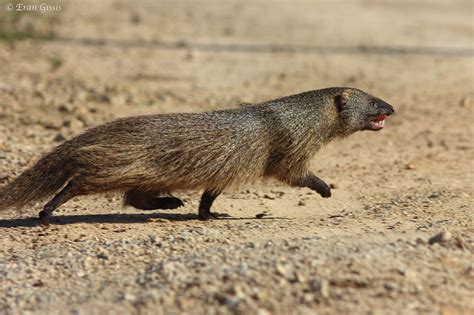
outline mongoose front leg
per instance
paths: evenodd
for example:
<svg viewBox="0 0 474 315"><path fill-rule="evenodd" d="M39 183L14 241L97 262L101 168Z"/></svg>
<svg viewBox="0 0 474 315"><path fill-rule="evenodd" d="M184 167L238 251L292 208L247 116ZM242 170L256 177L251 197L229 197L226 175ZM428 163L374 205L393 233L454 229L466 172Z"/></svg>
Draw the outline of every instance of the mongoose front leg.
<svg viewBox="0 0 474 315"><path fill-rule="evenodd" d="M201 197L201 200L199 206L199 219L202 220L208 220L211 218L216 218L216 215L210 212L210 209L215 199L219 196L220 192L216 192L204 191L204 192Z"/></svg>
<svg viewBox="0 0 474 315"><path fill-rule="evenodd" d="M327 198L331 197L331 191L329 185L327 184L321 179L315 175L311 172L309 172L306 176L306 177L301 178L295 182L294 183L295 186L302 187L307 187L319 193L323 198Z"/></svg>

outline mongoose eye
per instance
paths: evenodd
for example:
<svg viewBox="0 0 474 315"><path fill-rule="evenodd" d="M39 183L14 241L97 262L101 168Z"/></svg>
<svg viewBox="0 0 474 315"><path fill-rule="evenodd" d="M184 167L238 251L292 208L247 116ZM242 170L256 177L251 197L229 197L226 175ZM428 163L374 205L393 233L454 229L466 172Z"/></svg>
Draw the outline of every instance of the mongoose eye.
<svg viewBox="0 0 474 315"><path fill-rule="evenodd" d="M376 102L372 101L370 104L375 108L377 109L378 108L378 104Z"/></svg>

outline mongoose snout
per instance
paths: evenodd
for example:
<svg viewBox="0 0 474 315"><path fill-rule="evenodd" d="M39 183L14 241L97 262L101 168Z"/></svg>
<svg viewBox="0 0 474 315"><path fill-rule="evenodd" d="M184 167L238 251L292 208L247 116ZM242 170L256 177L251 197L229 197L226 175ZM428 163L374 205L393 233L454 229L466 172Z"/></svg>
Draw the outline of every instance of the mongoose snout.
<svg viewBox="0 0 474 315"><path fill-rule="evenodd" d="M203 190L198 211L200 220L206 220L215 216L210 211L212 204L223 190L249 183L262 178L273 178L294 187L308 187L325 198L332 196L330 187L309 170L310 160L321 147L336 138L345 137L362 130L381 130L384 126L386 118L395 112L393 107L382 100L355 88L336 87L302 93L256 104L249 104L243 107L209 112L160 114L122 118L93 128L53 149L15 179L0 189L0 210L11 208L19 209L54 196L44 207L40 214L41 223L47 225L54 210L75 196L119 190L124 193L124 203L143 210L172 209L182 206L184 202L170 193L182 190Z"/></svg>
<svg viewBox="0 0 474 315"><path fill-rule="evenodd" d="M374 99L370 104L375 110L374 114L370 115L374 118L369 119L369 126L370 127L365 130L367 130L377 131L382 130L385 124L385 120L388 116L393 114L395 111L393 107L389 104L379 99ZM374 117L372 116L377 115Z"/></svg>

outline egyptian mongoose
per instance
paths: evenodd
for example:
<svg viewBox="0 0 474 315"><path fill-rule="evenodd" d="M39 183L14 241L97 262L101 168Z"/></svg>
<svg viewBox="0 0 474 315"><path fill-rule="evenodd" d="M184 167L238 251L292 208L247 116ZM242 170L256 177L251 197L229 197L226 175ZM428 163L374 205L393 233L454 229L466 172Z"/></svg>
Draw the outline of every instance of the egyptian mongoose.
<svg viewBox="0 0 474 315"><path fill-rule="evenodd" d="M45 226L53 211L68 200L77 196L108 191L123 191L125 204L144 210L177 208L183 204L181 200L171 195L172 191L203 189L199 209L199 218L205 220L214 216L209 210L214 200L224 189L248 183L260 178L274 178L293 186L310 188L325 198L332 196L329 186L308 169L310 160L323 145L338 137L344 137L361 130L382 130L387 116L394 112L393 106L356 88L335 87L307 92L238 108L198 113L184 113L162 114L122 118L93 128L61 144L45 155L35 164L0 190L0 210L11 208L21 209L54 195L38 215Z"/></svg>

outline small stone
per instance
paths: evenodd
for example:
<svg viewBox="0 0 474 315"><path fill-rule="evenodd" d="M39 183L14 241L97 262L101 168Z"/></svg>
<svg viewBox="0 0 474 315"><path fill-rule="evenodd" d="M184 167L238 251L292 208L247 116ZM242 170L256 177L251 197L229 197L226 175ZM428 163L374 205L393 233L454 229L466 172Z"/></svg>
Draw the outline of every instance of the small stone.
<svg viewBox="0 0 474 315"><path fill-rule="evenodd" d="M256 246L254 242L246 242L244 245L245 248L255 248Z"/></svg>
<svg viewBox="0 0 474 315"><path fill-rule="evenodd" d="M136 296L132 294L128 293L125 293L124 296L124 300L133 302L137 300Z"/></svg>
<svg viewBox="0 0 474 315"><path fill-rule="evenodd" d="M329 297L329 281L325 279L321 279L323 280L312 280L309 282L309 286L311 290L315 292L320 293L322 297L326 298Z"/></svg>
<svg viewBox="0 0 474 315"><path fill-rule="evenodd" d="M433 192L432 194L427 197L431 199L440 197L440 193L438 192Z"/></svg>
<svg viewBox="0 0 474 315"><path fill-rule="evenodd" d="M304 206L307 204L302 200L301 199L298 203L298 206Z"/></svg>
<svg viewBox="0 0 474 315"><path fill-rule="evenodd" d="M389 291L397 291L398 289L398 287L396 283L388 282L384 284L384 288Z"/></svg>
<svg viewBox="0 0 474 315"><path fill-rule="evenodd" d="M416 239L416 244L419 245L425 245L427 242L423 239L419 237Z"/></svg>
<svg viewBox="0 0 474 315"><path fill-rule="evenodd" d="M416 166L414 164L410 163L408 164L406 164L405 168L408 170L412 170L416 169Z"/></svg>
<svg viewBox="0 0 474 315"><path fill-rule="evenodd" d="M66 140L65 136L61 133L58 133L53 139L54 142L62 142Z"/></svg>
<svg viewBox="0 0 474 315"><path fill-rule="evenodd" d="M460 102L460 106L463 107L469 107L470 103L472 102L472 98L469 96L465 96Z"/></svg>
<svg viewBox="0 0 474 315"><path fill-rule="evenodd" d="M270 315L271 313L265 309L261 308L259 308L256 313L258 314L256 315Z"/></svg>
<svg viewBox="0 0 474 315"><path fill-rule="evenodd" d="M313 294L309 293L305 293L303 296L303 299L304 303L309 303L314 302L315 299Z"/></svg>
<svg viewBox="0 0 474 315"><path fill-rule="evenodd" d="M456 246L459 248L464 250L469 249L468 245L464 240L462 237L458 236L455 238L456 244Z"/></svg>
<svg viewBox="0 0 474 315"><path fill-rule="evenodd" d="M300 283L304 283L306 280L306 279L303 274L297 271L295 273L295 280Z"/></svg>
<svg viewBox="0 0 474 315"><path fill-rule="evenodd" d="M59 130L63 125L63 121L60 118L56 117L50 117L48 118L40 119L38 122L40 125L47 129Z"/></svg>
<svg viewBox="0 0 474 315"><path fill-rule="evenodd" d="M452 238L452 234L448 231L443 231L433 236L428 240L428 244L432 245L432 244L445 242L450 240Z"/></svg>
<svg viewBox="0 0 474 315"><path fill-rule="evenodd" d="M406 278L410 281L415 283L418 282L419 278L417 272L411 269L406 269L408 270L404 270L403 274L405 278Z"/></svg>
<svg viewBox="0 0 474 315"><path fill-rule="evenodd" d="M99 253L97 254L97 258L101 259L106 260L108 259L108 255L104 252Z"/></svg>
<svg viewBox="0 0 474 315"><path fill-rule="evenodd" d="M59 108L57 108L59 112L64 113L69 113L73 111L73 109L71 105L69 104L62 104L57 107Z"/></svg>
<svg viewBox="0 0 474 315"><path fill-rule="evenodd" d="M333 183L329 184L329 187L332 189L336 189L337 187L337 185Z"/></svg>
<svg viewBox="0 0 474 315"><path fill-rule="evenodd" d="M283 265L281 264L277 264L276 266L276 270L278 274L285 277L288 273L288 272L287 268Z"/></svg>

